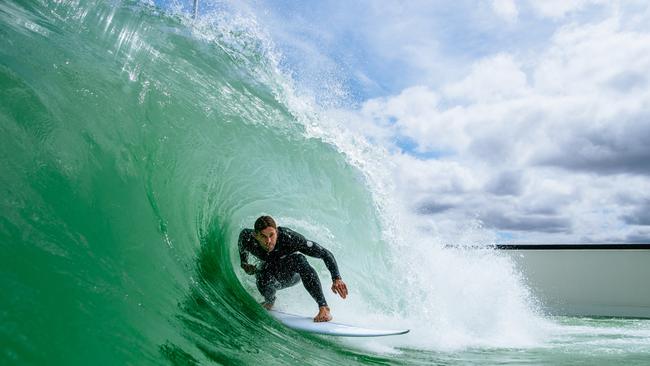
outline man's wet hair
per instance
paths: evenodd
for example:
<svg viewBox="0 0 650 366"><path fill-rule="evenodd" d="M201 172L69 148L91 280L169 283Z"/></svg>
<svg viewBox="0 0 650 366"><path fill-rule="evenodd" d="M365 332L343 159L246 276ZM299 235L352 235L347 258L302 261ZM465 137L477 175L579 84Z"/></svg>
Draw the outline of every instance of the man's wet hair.
<svg viewBox="0 0 650 366"><path fill-rule="evenodd" d="M273 227L271 228L277 229L277 226L275 220L270 216L268 216L264 215L266 216L261 216L256 220L254 225L254 229L256 232L260 232L268 227Z"/></svg>

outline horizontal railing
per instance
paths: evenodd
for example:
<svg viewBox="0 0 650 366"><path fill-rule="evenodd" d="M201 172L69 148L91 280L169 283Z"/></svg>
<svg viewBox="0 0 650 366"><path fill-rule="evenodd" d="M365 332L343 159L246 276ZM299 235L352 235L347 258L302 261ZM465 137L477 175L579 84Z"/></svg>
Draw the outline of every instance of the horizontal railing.
<svg viewBox="0 0 650 366"><path fill-rule="evenodd" d="M500 244L494 245L495 249L508 250L650 250L650 244L646 243L636 243L632 244Z"/></svg>

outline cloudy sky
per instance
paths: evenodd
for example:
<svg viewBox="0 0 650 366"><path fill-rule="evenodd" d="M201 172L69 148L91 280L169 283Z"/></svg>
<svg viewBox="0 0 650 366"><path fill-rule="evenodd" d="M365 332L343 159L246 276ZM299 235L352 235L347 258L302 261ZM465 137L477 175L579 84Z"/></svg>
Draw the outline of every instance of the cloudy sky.
<svg viewBox="0 0 650 366"><path fill-rule="evenodd" d="M249 5L284 57L282 63L301 86L311 90L323 105L375 143L385 147L396 164L394 175L404 202L417 217L441 231L475 227L493 232L500 242L570 243L575 242L650 242L650 5L645 1L554 0L538 1L489 0L479 1L300 1L253 1Z"/></svg>

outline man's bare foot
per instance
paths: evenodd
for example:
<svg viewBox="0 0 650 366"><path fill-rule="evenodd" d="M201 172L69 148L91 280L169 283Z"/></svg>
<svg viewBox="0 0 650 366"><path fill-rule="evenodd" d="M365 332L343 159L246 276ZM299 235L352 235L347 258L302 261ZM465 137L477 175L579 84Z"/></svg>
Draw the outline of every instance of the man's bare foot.
<svg viewBox="0 0 650 366"><path fill-rule="evenodd" d="M330 321L332 320L332 316L330 312L330 310L328 306L321 306L318 313L314 318L314 322L325 322Z"/></svg>
<svg viewBox="0 0 650 366"><path fill-rule="evenodd" d="M260 304L267 310L271 310L273 308L274 304L275 303L271 303L263 302Z"/></svg>

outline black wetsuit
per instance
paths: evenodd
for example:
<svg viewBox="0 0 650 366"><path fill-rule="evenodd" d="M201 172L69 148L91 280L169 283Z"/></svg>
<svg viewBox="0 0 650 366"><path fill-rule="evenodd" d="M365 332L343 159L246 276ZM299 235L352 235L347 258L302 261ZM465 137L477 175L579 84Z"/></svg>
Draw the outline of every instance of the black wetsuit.
<svg viewBox="0 0 650 366"><path fill-rule="evenodd" d="M318 275L302 253L312 257L321 258L330 272L333 280L340 279L337 263L332 253L315 242L307 240L304 236L290 229L283 227L277 227L278 235L275 247L272 251L268 252L258 244L254 237L254 231L250 229L245 229L241 231L238 242L240 257L242 265L248 264L248 252L260 259L262 263L256 272L256 279L257 287L267 303L272 304L275 300L275 291L295 285L300 279L309 293L320 306L327 306Z"/></svg>

